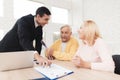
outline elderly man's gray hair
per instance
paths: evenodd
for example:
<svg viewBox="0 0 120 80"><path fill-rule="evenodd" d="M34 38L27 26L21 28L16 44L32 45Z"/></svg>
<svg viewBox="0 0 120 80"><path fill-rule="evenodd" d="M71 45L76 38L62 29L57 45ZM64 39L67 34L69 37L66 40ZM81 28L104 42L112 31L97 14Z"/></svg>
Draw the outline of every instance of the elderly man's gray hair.
<svg viewBox="0 0 120 80"><path fill-rule="evenodd" d="M68 25L65 25L61 27L60 30L61 30L66 27L69 28L70 32L72 32L72 28Z"/></svg>

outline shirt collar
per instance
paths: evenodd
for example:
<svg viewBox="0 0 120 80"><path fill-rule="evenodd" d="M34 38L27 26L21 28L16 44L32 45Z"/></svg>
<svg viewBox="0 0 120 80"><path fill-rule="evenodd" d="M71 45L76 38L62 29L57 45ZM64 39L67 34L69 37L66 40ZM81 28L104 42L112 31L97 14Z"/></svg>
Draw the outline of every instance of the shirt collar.
<svg viewBox="0 0 120 80"><path fill-rule="evenodd" d="M34 20L35 28L37 28L39 26L35 19L35 18L34 16Z"/></svg>

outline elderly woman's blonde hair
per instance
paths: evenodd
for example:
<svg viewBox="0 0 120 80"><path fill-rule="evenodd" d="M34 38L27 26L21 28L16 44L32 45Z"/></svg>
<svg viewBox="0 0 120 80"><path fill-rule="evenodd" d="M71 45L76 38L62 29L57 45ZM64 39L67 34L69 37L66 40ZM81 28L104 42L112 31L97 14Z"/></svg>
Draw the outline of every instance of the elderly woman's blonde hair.
<svg viewBox="0 0 120 80"><path fill-rule="evenodd" d="M88 43L91 47L95 42L96 39L100 37L101 37L97 24L93 21L91 20L87 20L83 22L83 26L85 30L84 31L85 39Z"/></svg>

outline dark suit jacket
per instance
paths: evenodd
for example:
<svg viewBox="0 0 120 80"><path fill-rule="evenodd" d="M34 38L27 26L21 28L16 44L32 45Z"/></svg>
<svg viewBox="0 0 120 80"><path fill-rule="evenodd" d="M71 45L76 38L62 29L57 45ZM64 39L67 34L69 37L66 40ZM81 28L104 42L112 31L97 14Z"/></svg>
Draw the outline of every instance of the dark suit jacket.
<svg viewBox="0 0 120 80"><path fill-rule="evenodd" d="M22 18L18 19L14 26L4 37L1 41L0 44L0 52L4 52L15 51L20 51L33 50L37 50L40 54L41 52L41 48L42 44L41 43L43 31L42 33L42 26L40 26L36 28L35 29L34 19L34 15L33 17L30 13L30 15L24 16ZM34 38L36 42L35 49L33 46L33 42Z"/></svg>

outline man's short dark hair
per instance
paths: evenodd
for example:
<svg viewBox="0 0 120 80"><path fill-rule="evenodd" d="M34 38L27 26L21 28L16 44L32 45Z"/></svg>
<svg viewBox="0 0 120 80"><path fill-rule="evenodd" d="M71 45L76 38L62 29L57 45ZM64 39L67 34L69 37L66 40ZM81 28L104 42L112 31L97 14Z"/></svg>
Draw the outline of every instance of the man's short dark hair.
<svg viewBox="0 0 120 80"><path fill-rule="evenodd" d="M36 11L36 15L39 14L42 18L44 14L49 15L51 15L51 13L48 8L47 8L43 6L41 7L39 7Z"/></svg>

